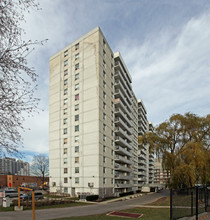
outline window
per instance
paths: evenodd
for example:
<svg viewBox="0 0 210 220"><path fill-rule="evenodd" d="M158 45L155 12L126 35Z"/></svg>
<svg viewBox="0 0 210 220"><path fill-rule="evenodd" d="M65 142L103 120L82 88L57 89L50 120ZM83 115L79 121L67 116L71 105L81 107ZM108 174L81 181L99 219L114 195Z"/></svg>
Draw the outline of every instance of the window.
<svg viewBox="0 0 210 220"><path fill-rule="evenodd" d="M79 104L75 105L75 111L78 111L79 109Z"/></svg>
<svg viewBox="0 0 210 220"><path fill-rule="evenodd" d="M103 184L106 184L106 178L103 178Z"/></svg>
<svg viewBox="0 0 210 220"><path fill-rule="evenodd" d="M75 115L75 121L79 121L79 115Z"/></svg>
<svg viewBox="0 0 210 220"><path fill-rule="evenodd" d="M68 64L68 60L65 60L64 62L64 66L67 66Z"/></svg>
<svg viewBox="0 0 210 220"><path fill-rule="evenodd" d="M68 193L68 188L66 187L64 187L64 193Z"/></svg>
<svg viewBox="0 0 210 220"><path fill-rule="evenodd" d="M113 54L111 52L111 57L113 60Z"/></svg>
<svg viewBox="0 0 210 220"><path fill-rule="evenodd" d="M114 107L114 103L115 102L111 101L111 106Z"/></svg>
<svg viewBox="0 0 210 220"><path fill-rule="evenodd" d="M79 136L77 136L79 135L75 136L75 142L79 142Z"/></svg>
<svg viewBox="0 0 210 220"><path fill-rule="evenodd" d="M114 133L112 129L111 134L113 137L114 135Z"/></svg>
<svg viewBox="0 0 210 220"><path fill-rule="evenodd" d="M64 111L64 115L68 114L67 113L67 108L66 108L62 111Z"/></svg>
<svg viewBox="0 0 210 220"><path fill-rule="evenodd" d="M68 178L64 178L64 183L68 183Z"/></svg>
<svg viewBox="0 0 210 220"><path fill-rule="evenodd" d="M67 164L67 158L64 158L64 164Z"/></svg>
<svg viewBox="0 0 210 220"><path fill-rule="evenodd" d="M75 173L79 173L79 167L75 167Z"/></svg>
<svg viewBox="0 0 210 220"><path fill-rule="evenodd" d="M78 42L75 46L75 50L78 50L79 48L79 44Z"/></svg>
<svg viewBox="0 0 210 220"><path fill-rule="evenodd" d="M106 63L103 59L103 67L106 68Z"/></svg>
<svg viewBox="0 0 210 220"><path fill-rule="evenodd" d="M75 84L75 91L78 90L79 90L79 83Z"/></svg>
<svg viewBox="0 0 210 220"><path fill-rule="evenodd" d="M112 168L111 170L111 174L113 174L114 170Z"/></svg>
<svg viewBox="0 0 210 220"><path fill-rule="evenodd" d="M75 101L79 100L79 94L76 94L75 97Z"/></svg>
<svg viewBox="0 0 210 220"><path fill-rule="evenodd" d="M106 43L104 39L103 40L103 46L106 47Z"/></svg>
<svg viewBox="0 0 210 220"><path fill-rule="evenodd" d="M75 128L75 132L78 132L79 130L79 125L76 125Z"/></svg>
<svg viewBox="0 0 210 220"><path fill-rule="evenodd" d="M103 102L103 109L106 109L106 104L107 103Z"/></svg>
<svg viewBox="0 0 210 220"><path fill-rule="evenodd" d="M111 111L111 116L114 117L114 113L115 112Z"/></svg>
<svg viewBox="0 0 210 220"><path fill-rule="evenodd" d="M106 84L104 80L103 83L103 88L106 88Z"/></svg>
<svg viewBox="0 0 210 220"><path fill-rule="evenodd" d="M106 168L104 166L103 168L103 172L105 175L106 171Z"/></svg>
<svg viewBox="0 0 210 220"><path fill-rule="evenodd" d="M79 163L79 157L75 157L75 163Z"/></svg>
<svg viewBox="0 0 210 220"><path fill-rule="evenodd" d="M106 98L106 94L103 90L103 98L105 99Z"/></svg>
<svg viewBox="0 0 210 220"><path fill-rule="evenodd" d="M75 184L79 184L79 177L75 177Z"/></svg>
<svg viewBox="0 0 210 220"><path fill-rule="evenodd" d="M107 72L103 71L103 77L106 78L106 73Z"/></svg>
<svg viewBox="0 0 210 220"><path fill-rule="evenodd" d="M103 125L103 129L105 132L106 128L106 125L104 123Z"/></svg>
<svg viewBox="0 0 210 220"><path fill-rule="evenodd" d="M64 128L63 130L63 134L67 134L67 128Z"/></svg>
<svg viewBox="0 0 210 220"><path fill-rule="evenodd" d="M114 165L114 160L112 158L112 165Z"/></svg>
<svg viewBox="0 0 210 220"><path fill-rule="evenodd" d="M64 118L63 120L63 124L67 124L67 118Z"/></svg>
<svg viewBox="0 0 210 220"><path fill-rule="evenodd" d="M65 69L64 72L64 76L68 75L68 69Z"/></svg>
<svg viewBox="0 0 210 220"><path fill-rule="evenodd" d="M64 148L64 154L67 154L67 148Z"/></svg>
<svg viewBox="0 0 210 220"><path fill-rule="evenodd" d="M111 69L113 69L113 64L111 62Z"/></svg>
<svg viewBox="0 0 210 220"><path fill-rule="evenodd" d="M75 80L78 80L79 78L79 73L75 74Z"/></svg>
<svg viewBox="0 0 210 220"><path fill-rule="evenodd" d="M111 126L113 127L114 126L114 122L112 120L111 122Z"/></svg>
<svg viewBox="0 0 210 220"><path fill-rule="evenodd" d="M79 59L79 53L78 53L76 54L75 55L75 60Z"/></svg>
<svg viewBox="0 0 210 220"><path fill-rule="evenodd" d="M114 141L112 139L112 146L114 146Z"/></svg>
<svg viewBox="0 0 210 220"><path fill-rule="evenodd" d="M75 146L75 153L79 152L79 146Z"/></svg>
<svg viewBox="0 0 210 220"><path fill-rule="evenodd" d="M68 101L68 99L66 97L64 100L64 105L66 105Z"/></svg>
<svg viewBox="0 0 210 220"><path fill-rule="evenodd" d="M105 50L103 50L103 54L104 58L106 58L106 54Z"/></svg>
<svg viewBox="0 0 210 220"><path fill-rule="evenodd" d="M103 135L103 141L106 141L106 135Z"/></svg>
<svg viewBox="0 0 210 220"><path fill-rule="evenodd" d="M112 72L111 74L111 78L113 79L113 75L114 76Z"/></svg>
<svg viewBox="0 0 210 220"><path fill-rule="evenodd" d="M64 142L62 143L67 144L67 138L64 138Z"/></svg>
<svg viewBox="0 0 210 220"><path fill-rule="evenodd" d="M113 83L111 83L111 88L113 88Z"/></svg>
<svg viewBox="0 0 210 220"><path fill-rule="evenodd" d="M103 152L106 152L106 146L104 144L103 148Z"/></svg>
<svg viewBox="0 0 210 220"><path fill-rule="evenodd" d="M111 184L114 184L114 181L112 177L111 182Z"/></svg>
<svg viewBox="0 0 210 220"><path fill-rule="evenodd" d="M106 157L104 155L103 159L103 163L107 162L106 161Z"/></svg>
<svg viewBox="0 0 210 220"><path fill-rule="evenodd" d="M64 57L68 56L68 50L67 50L65 51L64 52Z"/></svg>
<svg viewBox="0 0 210 220"><path fill-rule="evenodd" d="M64 86L68 84L68 79L65 79L64 82Z"/></svg>
<svg viewBox="0 0 210 220"><path fill-rule="evenodd" d="M106 114L104 112L103 114L103 120L107 119L106 118Z"/></svg>
<svg viewBox="0 0 210 220"><path fill-rule="evenodd" d="M114 151L112 149L111 151L111 155L113 156L114 155Z"/></svg>
<svg viewBox="0 0 210 220"><path fill-rule="evenodd" d="M64 95L67 95L68 93L68 89L66 89L68 88L64 89Z"/></svg>
<svg viewBox="0 0 210 220"><path fill-rule="evenodd" d="M75 70L78 70L79 68L79 64L78 62L75 66Z"/></svg>
<svg viewBox="0 0 210 220"><path fill-rule="evenodd" d="M64 174L68 173L68 168L64 168Z"/></svg>

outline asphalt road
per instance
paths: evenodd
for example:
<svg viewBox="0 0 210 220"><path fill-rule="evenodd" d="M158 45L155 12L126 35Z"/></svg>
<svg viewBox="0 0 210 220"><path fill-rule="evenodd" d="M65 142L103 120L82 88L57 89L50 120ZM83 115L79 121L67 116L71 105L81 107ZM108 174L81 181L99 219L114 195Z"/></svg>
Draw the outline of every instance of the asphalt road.
<svg viewBox="0 0 210 220"><path fill-rule="evenodd" d="M146 195L144 195L140 197L128 200L109 203L106 204L102 203L92 205L84 206L71 207L50 209L36 210L36 220L46 220L66 217L79 216L85 216L90 215L101 214L117 210L120 210L132 208L147 204L153 202L162 197L170 195L168 194L170 193L166 190L161 191L163 192L158 193L154 193ZM32 218L32 211L30 210L25 210L27 211L15 212L14 211L8 212L0 212L0 219L3 220L31 220Z"/></svg>

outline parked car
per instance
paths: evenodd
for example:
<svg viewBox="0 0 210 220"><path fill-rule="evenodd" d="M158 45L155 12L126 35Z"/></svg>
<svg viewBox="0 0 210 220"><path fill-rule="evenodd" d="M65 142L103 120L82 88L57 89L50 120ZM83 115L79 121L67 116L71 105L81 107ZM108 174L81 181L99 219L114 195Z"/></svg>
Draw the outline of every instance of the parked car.
<svg viewBox="0 0 210 220"><path fill-rule="evenodd" d="M24 194L20 196L20 199L26 201L27 200L31 200L32 199L32 195L28 194Z"/></svg>
<svg viewBox="0 0 210 220"><path fill-rule="evenodd" d="M23 194L21 197L20 195L20 199L25 200L23 201L27 200L31 200L32 198L32 193L31 192L28 194ZM43 195L42 192L35 192L35 198L36 200L43 199Z"/></svg>
<svg viewBox="0 0 210 220"><path fill-rule="evenodd" d="M11 197L9 198L14 197L18 197L18 191L13 189L6 189L4 192L5 197ZM20 195L22 195L22 192L20 192Z"/></svg>
<svg viewBox="0 0 210 220"><path fill-rule="evenodd" d="M42 192L35 192L35 198L36 200L43 199L43 195Z"/></svg>

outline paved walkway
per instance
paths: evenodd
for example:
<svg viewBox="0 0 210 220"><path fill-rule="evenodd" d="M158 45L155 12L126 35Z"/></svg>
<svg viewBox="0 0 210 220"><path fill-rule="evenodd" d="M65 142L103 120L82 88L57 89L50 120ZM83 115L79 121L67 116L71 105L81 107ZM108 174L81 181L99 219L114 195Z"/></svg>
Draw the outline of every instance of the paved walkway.
<svg viewBox="0 0 210 220"><path fill-rule="evenodd" d="M155 193L141 196L141 197L123 201L118 201L104 204L104 203L95 204L87 206L70 207L62 208L46 209L40 210L36 210L36 220L46 220L60 218L78 216L83 216L101 214L113 211L120 210L128 209L151 203L157 200L162 197L166 196L168 192L164 191L161 193ZM12 211L10 212L0 212L0 219L3 220L31 220L32 218L32 211L30 210L25 210L27 211L17 212Z"/></svg>

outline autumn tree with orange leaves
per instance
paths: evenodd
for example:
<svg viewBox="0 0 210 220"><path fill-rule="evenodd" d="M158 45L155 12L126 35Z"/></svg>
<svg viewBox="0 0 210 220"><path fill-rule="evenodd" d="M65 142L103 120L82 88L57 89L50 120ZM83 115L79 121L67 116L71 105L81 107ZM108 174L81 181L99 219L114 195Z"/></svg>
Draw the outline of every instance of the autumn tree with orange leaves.
<svg viewBox="0 0 210 220"><path fill-rule="evenodd" d="M194 114L190 113L186 113L185 115L175 114L171 116L168 120L160 124L155 128L154 133L149 132L139 137L139 144L149 144L150 150L155 152L157 156L162 158L163 168L168 170L170 173L170 178L168 182L168 186L174 188L192 187L196 184L205 184L210 183L210 114L205 117L200 117Z"/></svg>

